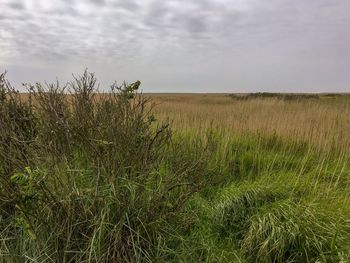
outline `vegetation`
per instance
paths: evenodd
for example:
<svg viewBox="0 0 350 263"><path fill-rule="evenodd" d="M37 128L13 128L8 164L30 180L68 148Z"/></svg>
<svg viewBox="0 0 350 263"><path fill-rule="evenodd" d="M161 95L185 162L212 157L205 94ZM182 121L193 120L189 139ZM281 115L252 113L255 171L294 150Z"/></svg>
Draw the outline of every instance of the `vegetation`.
<svg viewBox="0 0 350 263"><path fill-rule="evenodd" d="M113 84L107 93L98 92L95 76L86 72L63 87L60 83L27 85L28 94L20 94L6 81L4 73L0 80L0 262L272 262L350 262L350 211L349 200L350 166L349 162L350 136L349 131L350 101L346 95L317 95L317 99L307 96L300 99L275 99L277 95L269 96L253 96L255 99L234 100L225 95L143 95L137 92L141 82L119 85Z"/></svg>
<svg viewBox="0 0 350 263"><path fill-rule="evenodd" d="M309 99L318 99L321 97L317 94L290 94L284 93L286 94L280 93L258 92L260 93L253 93L237 95L238 94L231 94L229 95L232 99L237 100L244 100L260 98L274 98L283 100L288 101L298 100ZM331 94L326 94L331 96L333 95Z"/></svg>

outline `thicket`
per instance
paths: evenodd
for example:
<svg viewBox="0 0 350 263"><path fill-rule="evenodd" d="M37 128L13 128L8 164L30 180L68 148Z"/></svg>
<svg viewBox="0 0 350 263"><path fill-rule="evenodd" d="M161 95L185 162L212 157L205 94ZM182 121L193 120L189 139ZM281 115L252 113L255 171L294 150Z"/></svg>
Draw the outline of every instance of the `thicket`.
<svg viewBox="0 0 350 263"><path fill-rule="evenodd" d="M97 88L95 75L86 72L64 86L58 84L27 84L28 94L21 94L12 87L3 73L0 77L0 222L1 257L6 261L22 261L29 258L39 261L52 260L56 262L79 262L83 261L100 262L140 261L151 260L160 250L167 236L176 229L178 220L186 220L179 216L186 201L210 181L204 179L208 170L206 166L211 151L210 142L200 142L185 150L173 143L169 123L158 123L152 113L152 102L137 92L141 82L119 85L113 84L108 93L100 93Z"/></svg>

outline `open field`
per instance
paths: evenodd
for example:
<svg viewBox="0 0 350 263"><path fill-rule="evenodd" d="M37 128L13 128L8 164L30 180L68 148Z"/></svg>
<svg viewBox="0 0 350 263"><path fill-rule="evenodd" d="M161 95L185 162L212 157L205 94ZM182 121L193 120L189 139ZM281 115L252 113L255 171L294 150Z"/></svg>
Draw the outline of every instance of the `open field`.
<svg viewBox="0 0 350 263"><path fill-rule="evenodd" d="M122 87L102 96L95 94L93 75L86 73L71 84L73 92L69 96L58 86L34 86L26 96L14 94L3 76L0 83L0 262L268 262L350 262L350 95L330 95L289 97L270 95L248 95L244 99L226 94L147 94L140 96L136 94L139 83ZM156 104L151 112L149 98Z"/></svg>
<svg viewBox="0 0 350 263"><path fill-rule="evenodd" d="M169 118L175 122L173 126L177 129L191 129L200 130L213 128L227 135L243 135L250 134L275 135L286 139L290 139L310 143L317 148L324 149L336 148L342 151L346 151L350 150L350 117L350 95L342 95L334 97L321 95L319 99L304 99L293 101L287 101L274 98L258 98L247 100L234 100L227 94L193 94L189 95L183 94L159 94L150 96L158 105L155 109L159 118L164 119Z"/></svg>
<svg viewBox="0 0 350 263"><path fill-rule="evenodd" d="M303 98L295 100L286 100L278 98L261 97L238 100L226 94L202 94L196 95L175 94L163 96L159 95L151 97L158 103L156 111L160 119L171 118L175 131L190 137L204 136L208 133L215 133L218 145L217 155L213 157L217 166L230 167L227 176L235 177L232 182L219 189L210 203L206 198L198 198L201 207L213 218L220 218L221 230L219 240L228 242L230 248L234 247L233 242L237 247L237 252L224 248L219 261L234 261L225 253L230 252L240 256L235 261L283 262L348 262L350 247L348 240L350 233L348 218L349 214L350 144L350 97L346 93L340 96L322 95L317 98ZM331 246L326 245L323 231L333 227L344 230L344 251L336 249L339 257L332 257ZM209 236L202 235L202 242L208 242ZM242 257L242 252L248 257Z"/></svg>

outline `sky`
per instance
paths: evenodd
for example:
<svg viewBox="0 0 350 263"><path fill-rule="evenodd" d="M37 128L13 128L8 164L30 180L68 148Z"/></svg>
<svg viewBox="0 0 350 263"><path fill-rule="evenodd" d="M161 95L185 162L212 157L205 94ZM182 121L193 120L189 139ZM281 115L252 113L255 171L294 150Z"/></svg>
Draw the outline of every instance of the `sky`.
<svg viewBox="0 0 350 263"><path fill-rule="evenodd" d="M140 80L144 92L298 92L350 92L350 0L131 0L0 0L0 72L7 70L7 77L18 89L23 82L52 82L57 78L62 82L70 80L73 74L78 75L86 68L95 73L100 83L100 88L105 89L115 80L119 83Z"/></svg>

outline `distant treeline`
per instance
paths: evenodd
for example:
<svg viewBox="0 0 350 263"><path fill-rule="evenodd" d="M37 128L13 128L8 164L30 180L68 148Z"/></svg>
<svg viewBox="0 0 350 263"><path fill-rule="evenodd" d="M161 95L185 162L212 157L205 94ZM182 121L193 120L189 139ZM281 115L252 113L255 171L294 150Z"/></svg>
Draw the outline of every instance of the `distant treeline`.
<svg viewBox="0 0 350 263"><path fill-rule="evenodd" d="M237 94L229 94L230 97L235 100L245 100L261 98L275 98L287 101L291 101L309 99L319 99L322 97L335 97L342 96L342 94L338 93L331 93L317 94L297 93L277 93L263 92L259 92L257 93Z"/></svg>

